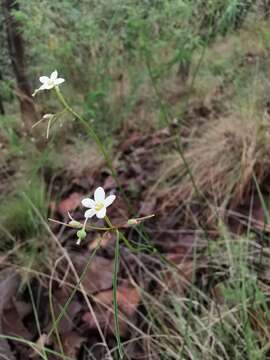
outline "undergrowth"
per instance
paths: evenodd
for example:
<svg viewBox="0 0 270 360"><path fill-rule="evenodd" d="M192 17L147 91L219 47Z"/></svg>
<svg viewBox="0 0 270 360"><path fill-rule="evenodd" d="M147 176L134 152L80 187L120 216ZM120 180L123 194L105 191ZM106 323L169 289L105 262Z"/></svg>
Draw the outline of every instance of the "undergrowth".
<svg viewBox="0 0 270 360"><path fill-rule="evenodd" d="M25 36L30 45L39 38L39 46L32 46L29 56L33 61L33 74L57 65L70 80L66 91L53 84L54 99L43 94L38 101L42 113L54 117L52 128L43 120L38 126L40 139L24 139L16 117L1 116L1 140L3 144L5 181L15 180L1 199L0 218L2 267L9 265L22 272L24 280L20 290L23 294L27 285L37 330L33 341L9 336L10 343L22 342L34 350L34 354L46 360L52 355L67 360L59 326L74 298L79 298L93 318L96 338L80 342L80 352L74 351L72 358L89 359L94 357L96 344L102 347L98 358L110 358L183 359L241 359L256 360L270 358L269 339L269 232L268 197L266 181L269 177L270 151L268 54L270 36L266 21L252 2L231 1L227 4L217 1L212 2L158 1L154 4L148 1L93 2L90 16L85 1L78 4L78 13L67 0L53 8L43 3L22 2L22 11L15 14L25 27ZM63 227L56 237L46 221L55 204L50 203L51 195L60 200L63 182L54 187L54 178L66 177L75 183L69 187L81 190L78 178L85 179L93 186L105 166L108 189L116 185L119 198L127 204L119 212L122 217L115 226L105 215L105 227L94 227L73 218L69 223L53 220L59 224L73 228L72 239L62 241ZM165 209L162 217L156 219L154 230L140 225L152 216L127 220L126 216L137 212L127 194L128 178L123 187L119 160L118 135L123 141L135 128L140 134L165 129L168 139L153 156L160 159L152 186L135 193L144 197L144 204L156 198L156 210ZM114 267L111 283L113 293L109 304L97 293L90 293L85 289L84 276L99 250L109 258L111 252L102 243L107 236L87 237L89 233L98 230L114 237ZM200 214L196 220L197 228L189 238L181 237L184 227L167 229L162 219L174 216L183 204L192 204L196 198L194 214L181 212L181 218L196 216L196 205L200 202L207 206L206 217L215 216L215 223L202 224ZM131 322L119 306L118 286L129 282L139 299L135 312L137 316ZM48 315L52 324L41 330L42 322L32 286L37 278L44 287L49 303ZM113 315L113 340L108 342L107 329L95 316L93 306L97 301ZM78 273L71 258L76 241L90 253L83 271ZM168 234L180 234L176 243L164 256L153 242L155 231L161 233L165 252ZM56 315L53 303L56 285L69 290ZM68 39L69 32L60 31L54 22L44 23L46 16L53 21L61 17L62 29L71 24L74 30L74 38ZM104 200L88 201L91 217L106 207ZM184 252L181 242L194 241L190 254ZM240 214L239 206L248 206L248 213ZM122 336L124 326L128 326L129 336ZM140 224L139 230L129 228ZM137 173L134 166L130 176ZM55 270L60 262L61 272ZM43 32L37 31L45 23ZM63 258L68 266L61 264ZM33 19L26 16L34 13ZM131 146L126 152L135 150Z"/></svg>

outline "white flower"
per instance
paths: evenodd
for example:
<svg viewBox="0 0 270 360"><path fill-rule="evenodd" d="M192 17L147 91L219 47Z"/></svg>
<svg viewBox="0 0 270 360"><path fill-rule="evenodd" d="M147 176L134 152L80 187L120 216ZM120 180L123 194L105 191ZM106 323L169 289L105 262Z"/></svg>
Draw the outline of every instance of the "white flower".
<svg viewBox="0 0 270 360"><path fill-rule="evenodd" d="M47 120L52 120L54 118L55 114L47 113L48 114L44 114L42 118L42 119Z"/></svg>
<svg viewBox="0 0 270 360"><path fill-rule="evenodd" d="M58 78L58 73L56 69L55 71L51 73L50 77L46 76L41 76L39 79L42 84L40 87L41 88L36 89L32 95L33 96L35 96L37 92L44 90L49 90L61 84L65 81L63 78Z"/></svg>
<svg viewBox="0 0 270 360"><path fill-rule="evenodd" d="M111 205L114 201L116 197L115 195L110 195L107 197L105 197L105 192L103 188L99 187L95 190L94 195L94 200L89 198L86 198L82 200L82 205L88 208L90 208L84 213L85 218L91 218L95 215L100 219L104 218L106 215L106 208Z"/></svg>

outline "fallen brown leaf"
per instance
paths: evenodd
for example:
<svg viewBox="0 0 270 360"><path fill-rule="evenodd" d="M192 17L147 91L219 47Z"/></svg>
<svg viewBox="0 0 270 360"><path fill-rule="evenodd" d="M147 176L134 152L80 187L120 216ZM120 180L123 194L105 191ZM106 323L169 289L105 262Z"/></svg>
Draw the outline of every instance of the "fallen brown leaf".
<svg viewBox="0 0 270 360"><path fill-rule="evenodd" d="M97 248L98 247L102 248L106 248L110 243L114 242L115 237L111 232L107 232L107 233L99 235L90 243L89 248L91 251Z"/></svg>
<svg viewBox="0 0 270 360"><path fill-rule="evenodd" d="M95 256L92 260L82 281L82 285L83 285L88 294L90 294L102 291L112 287L113 262L112 260L104 258L99 256ZM88 256L82 255L83 254L74 253L71 257L76 268L80 276L83 272L88 260Z"/></svg>
<svg viewBox="0 0 270 360"><path fill-rule="evenodd" d="M166 254L167 259L174 263L180 271L178 272L172 269L166 270L163 274L165 283L168 288L176 293L180 295L184 295L184 294L192 280L193 273L194 269L194 262L191 260L185 260L182 253L178 254Z"/></svg>
<svg viewBox="0 0 270 360"><path fill-rule="evenodd" d="M67 213L73 211L80 205L81 201L84 196L83 194L77 192L73 192L70 196L59 203L58 209L59 213L64 217L67 216Z"/></svg>
<svg viewBox="0 0 270 360"><path fill-rule="evenodd" d="M36 342L36 349L40 352L41 352L48 342L48 338L47 334L41 334L37 341ZM35 350L34 350L29 354L29 358L33 359L37 358L38 359L39 357L38 352Z"/></svg>
<svg viewBox="0 0 270 360"><path fill-rule="evenodd" d="M3 314L5 305L9 302L16 293L20 282L20 276L12 269L8 268L1 271L0 274L0 291L1 295L0 300L0 333L5 334L3 327ZM8 341L2 338L0 340L0 354L6 358L10 360L16 360L10 348Z"/></svg>
<svg viewBox="0 0 270 360"><path fill-rule="evenodd" d="M8 306L9 307L4 308L4 309L2 317L2 328L4 333L11 336L15 336L26 339L27 340L31 340L32 336L25 326L24 325L21 317L17 310L15 305L14 304L14 300L11 300Z"/></svg>
<svg viewBox="0 0 270 360"><path fill-rule="evenodd" d="M132 287L130 286L122 286L117 289L117 300L119 312L119 316L120 336L127 336L128 325L124 318L127 318L131 322L135 320L136 311L140 301L140 294L137 288ZM114 323L113 300L113 292L114 291L110 290L99 292L95 297L95 303L94 309L98 320L101 326L106 332L110 334L114 334ZM87 328L92 330L96 328L95 322L90 312L88 312L83 315L82 319L87 327Z"/></svg>
<svg viewBox="0 0 270 360"><path fill-rule="evenodd" d="M76 359L78 352L80 349L82 344L85 340L85 338L81 336L81 335L74 331L72 331L67 333L66 333L61 337L64 351L65 355L73 359Z"/></svg>
<svg viewBox="0 0 270 360"><path fill-rule="evenodd" d="M74 325L74 319L81 309L81 305L75 296L67 308L65 314L62 318L58 324L58 330L60 334L63 334L68 333L73 329ZM53 306L55 317L56 318L58 317L62 310L68 300L72 290L68 288L62 287L53 291ZM51 323L48 328L49 329L52 325Z"/></svg>

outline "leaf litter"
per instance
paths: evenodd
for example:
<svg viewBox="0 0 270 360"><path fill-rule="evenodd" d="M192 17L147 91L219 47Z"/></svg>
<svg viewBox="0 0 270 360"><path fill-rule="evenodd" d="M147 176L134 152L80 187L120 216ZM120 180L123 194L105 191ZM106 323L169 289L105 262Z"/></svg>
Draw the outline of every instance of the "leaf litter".
<svg viewBox="0 0 270 360"><path fill-rule="evenodd" d="M151 195L151 201L145 196L156 181L156 169L159 165L160 159L156 155L164 142L170 141L169 131L154 132L150 135L144 135L137 131L130 133L120 145L117 160L121 182L129 197L134 200L135 208L139 209L138 215L142 216L157 212L159 216L158 224L146 224L147 231L158 249L178 268L185 280L183 281L158 261L145 257L143 263L156 271L161 271L163 279L169 289L180 296L184 295L193 279L207 267L207 262L203 257L196 265L196 275L194 269L193 254L204 248L206 244L200 240L200 232L196 233L193 228L184 232L185 224L179 224L181 218L170 227L163 212L158 192ZM92 305L97 320L109 343L115 346L114 330L112 277L113 267L114 234L101 235L91 231L81 248L75 247L74 230L61 229L66 231L62 241L78 274L82 274L88 258L92 251L98 250L81 283ZM40 349L45 345L55 351L60 350L54 333L49 340L47 336L53 325L49 301L49 284L42 288L44 303L38 310L41 334L31 333L31 326L34 316L33 306L26 312L18 305L26 289L21 289L18 294L20 278L11 270L0 285L2 295L0 300L1 320L1 334L19 336L34 342ZM136 327L144 323L142 295L135 283L139 284L143 291L150 291L153 295L162 293L162 289L150 279L152 274L147 275L140 267L134 265L126 252L122 250L123 261L130 262L129 275L121 263L117 296L119 311L120 333L122 339L128 339ZM85 303L79 289L71 301L58 325L58 330L66 356L78 360L83 359L84 348L90 349L100 341L95 319ZM86 167L83 171L83 177L70 178L66 188L62 187L62 201L58 204L54 201L53 211L60 221L65 221L69 211L75 219L83 219L80 204L81 199L90 193L89 184L93 185L91 169ZM57 271L58 281L52 280L52 300L54 315L56 319L62 311L74 288L76 281L67 263L63 262ZM9 359L38 358L36 352L14 341L0 339L1 351ZM109 212L112 223L119 223L130 216L124 201L118 199L117 206ZM116 187L114 181L108 172L100 170L98 180L108 192ZM256 201L254 216L264 223L264 217ZM127 230L127 235L138 241L143 241L132 228ZM51 228L55 231L61 230L60 224L53 224ZM214 287L217 296L222 302L222 294Z"/></svg>

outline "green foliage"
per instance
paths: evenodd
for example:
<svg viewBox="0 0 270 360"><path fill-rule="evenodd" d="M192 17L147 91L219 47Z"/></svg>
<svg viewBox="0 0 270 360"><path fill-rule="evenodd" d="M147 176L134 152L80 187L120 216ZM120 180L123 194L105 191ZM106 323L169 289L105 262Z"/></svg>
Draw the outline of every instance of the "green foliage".
<svg viewBox="0 0 270 360"><path fill-rule="evenodd" d="M154 86L159 88L162 81L166 81L182 64L187 70L197 51L203 48L220 34L225 34L241 26L252 7L250 1L232 0L226 2L218 0L211 1L165 0L152 1L148 0L115 0L111 1L103 0L64 0L60 2L20 0L20 10L15 13L16 18L20 23L26 41L28 61L31 65L29 74L34 81L40 75L50 73L56 68L68 80L68 85L77 91L78 97L72 94L74 102L85 109L85 115L96 120L98 130L105 134L117 130L132 113L147 81L155 82ZM151 105L156 107L157 103Z"/></svg>
<svg viewBox="0 0 270 360"><path fill-rule="evenodd" d="M2 233L1 238L2 242L1 247L5 248L5 242L10 238L28 238L41 233L42 231L41 218L45 217L47 213L47 206L44 182L37 176L33 176L32 178L17 184L13 192L7 195L5 199L0 206L0 225L4 232ZM10 236L5 236L8 232Z"/></svg>
<svg viewBox="0 0 270 360"><path fill-rule="evenodd" d="M170 128L168 119L178 119L184 114L190 99L207 103L209 94L212 102L219 102L217 107L222 116L211 123L198 135L188 137L184 147L187 160L199 186L206 194L207 198L221 203L239 187L238 196L252 179L253 170L259 168L262 177L266 177L269 165L269 128L262 115L269 91L269 49L270 33L268 27L260 18L261 14L253 1L233 0L80 0L48 1L20 0L20 10L14 13L25 39L28 69L33 88L37 87L38 76L50 74L55 68L67 80L61 90L71 107L70 117L79 119L106 158L107 154L95 131L109 146L116 140L111 135L116 134L129 123L142 129L153 119L151 125ZM164 359L262 359L269 347L267 338L256 331L252 316L262 313L263 328L269 325L268 294L264 290L253 263L253 254L260 244L250 248L256 239L250 235L239 237L231 236L221 226L219 238L207 244L208 263L201 268L207 273L198 285L195 270L188 292L168 287L168 280L175 277L178 286L182 286L183 280L176 271L168 278L162 276L171 268L151 274L151 283L159 284L164 291L159 299L151 293L144 295L143 300L147 313L147 341L146 351L150 350L149 357ZM36 268L44 257L54 259L46 242L42 242L45 235L42 219L47 217L49 196L41 174L49 169L53 174L60 165L57 153L64 152L60 144L55 144L53 136L49 138L46 148L41 155L30 143L26 146L19 129L18 116L9 116L14 110L12 100L15 86L11 73L10 61L5 46L0 53L1 80L0 97L7 107L8 116L0 116L1 133L9 145L8 161L24 164L16 169L19 179L0 205L1 251L16 253L14 263ZM75 130L66 141L79 149L75 156L63 159L65 170L95 178L102 162L82 136L75 138L82 128L76 121ZM167 188L174 184L172 196L167 196L171 207L180 203L177 192L191 195L188 200L193 200L194 189L182 160L179 168L179 152L175 159L168 157L158 179L163 179ZM41 113L58 112L58 106L52 94L45 93L36 99ZM116 247L114 286L115 316L118 312L116 291L119 254ZM141 184L134 188L130 189L135 199L142 192ZM76 233L80 240L86 236L85 230ZM182 191L180 187L186 181L188 191ZM0 33L0 40L6 43L4 32ZM210 179L216 171L217 175L210 187ZM107 160L108 167L114 170L114 164ZM210 105L210 112L216 116L214 106ZM70 108L66 108L63 119L67 116ZM120 342L119 330L116 325L119 346ZM44 103L50 97L48 109ZM175 145L169 148L171 156ZM216 289L221 298L215 298ZM188 132L193 127L189 121ZM3 20L0 12L1 31ZM257 165L250 170L250 163ZM202 176L195 172L202 169ZM251 52L251 64L247 58ZM166 171L170 178L166 183ZM164 262L158 268L163 270ZM255 22L251 27L250 18ZM178 130L173 135L178 136Z"/></svg>
<svg viewBox="0 0 270 360"><path fill-rule="evenodd" d="M8 141L9 145L9 156L12 156L13 154L17 154L20 152L21 148L20 126L20 122L18 120L18 115L13 116L9 115L4 116L0 116L0 132L4 138Z"/></svg>

